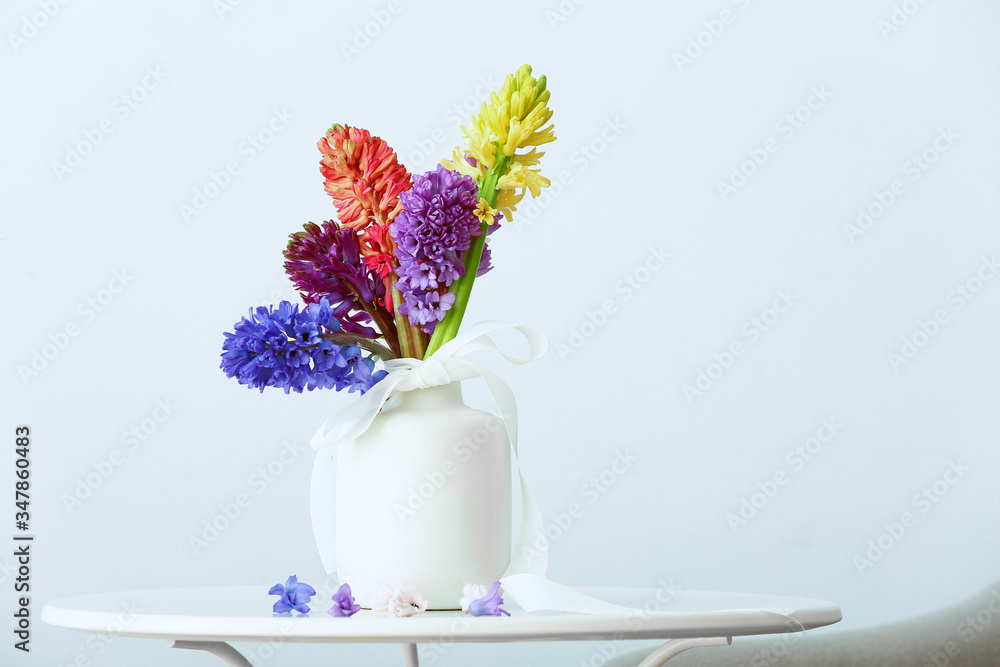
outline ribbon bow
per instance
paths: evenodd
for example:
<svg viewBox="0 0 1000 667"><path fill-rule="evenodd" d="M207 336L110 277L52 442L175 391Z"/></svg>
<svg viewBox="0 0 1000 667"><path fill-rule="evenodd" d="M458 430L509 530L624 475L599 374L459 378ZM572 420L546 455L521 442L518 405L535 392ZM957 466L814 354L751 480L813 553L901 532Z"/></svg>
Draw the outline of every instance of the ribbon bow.
<svg viewBox="0 0 1000 667"><path fill-rule="evenodd" d="M318 450L353 441L367 431L385 404L394 394L445 385L453 382L480 377L484 379L500 412L518 471L522 498L522 520L518 541L510 564L504 575L530 574L544 577L547 567L547 543L542 515L517 459L517 417L516 400L510 387L498 376L486 368L462 358L471 353L479 351L497 352L511 363L521 365L537 359L546 351L547 341L541 330L529 325L518 325L501 322L481 322L443 345L426 360L406 358L385 361L384 365L389 374L375 385L355 403L329 417L312 438L311 446ZM529 355L525 357L516 356L501 349L489 335L499 331L514 331L522 335L529 345Z"/></svg>

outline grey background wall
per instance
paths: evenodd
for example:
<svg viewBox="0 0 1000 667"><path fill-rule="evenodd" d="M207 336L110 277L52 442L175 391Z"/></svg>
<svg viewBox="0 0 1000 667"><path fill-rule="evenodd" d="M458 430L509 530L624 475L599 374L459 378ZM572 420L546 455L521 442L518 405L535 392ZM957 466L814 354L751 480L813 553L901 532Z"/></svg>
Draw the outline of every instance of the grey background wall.
<svg viewBox="0 0 1000 667"><path fill-rule="evenodd" d="M553 528L550 576L564 583L774 592L835 600L845 609L844 628L869 626L944 606L997 579L1000 286L997 5L989 2L722 0L708 3L508 2L501 5L452 2L44 2L6 2L0 10L4 135L0 267L4 306L2 390L5 485L12 489L14 426L31 425L32 451L33 610L52 598L104 590L254 583L267 587L294 572L307 581L324 578L308 519L309 437L328 414L354 399L328 392L301 396L247 391L217 370L222 335L249 307L295 296L280 266L287 234L334 213L317 168L315 143L332 122L359 124L386 139L413 172L429 170L460 138L459 126L504 75L526 61L548 77L557 135L542 163L554 186L494 237L494 272L478 283L466 322L500 319L539 325L553 344L545 360L519 369L488 361L516 390L521 406L523 463ZM211 660L124 638L105 644L37 623L30 656L4 645L4 664L64 666L83 656L94 665L211 664ZM436 664L576 664L596 656L593 644L451 648ZM395 647L283 647L267 664L320 659L395 661ZM12 556L0 557L4 613L14 605ZM584 510L567 525L556 520L575 502ZM238 517L218 521L241 498Z"/></svg>

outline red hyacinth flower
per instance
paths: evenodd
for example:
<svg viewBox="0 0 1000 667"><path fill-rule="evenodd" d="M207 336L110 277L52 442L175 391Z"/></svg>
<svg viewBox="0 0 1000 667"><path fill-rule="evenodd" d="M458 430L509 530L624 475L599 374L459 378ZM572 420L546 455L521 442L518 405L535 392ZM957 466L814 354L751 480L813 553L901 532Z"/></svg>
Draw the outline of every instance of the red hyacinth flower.
<svg viewBox="0 0 1000 667"><path fill-rule="evenodd" d="M317 145L322 155L320 170L325 179L325 190L333 198L341 225L360 232L372 224L388 225L402 209L398 196L412 186L410 175L399 162L396 154L386 142L361 128L334 124Z"/></svg>

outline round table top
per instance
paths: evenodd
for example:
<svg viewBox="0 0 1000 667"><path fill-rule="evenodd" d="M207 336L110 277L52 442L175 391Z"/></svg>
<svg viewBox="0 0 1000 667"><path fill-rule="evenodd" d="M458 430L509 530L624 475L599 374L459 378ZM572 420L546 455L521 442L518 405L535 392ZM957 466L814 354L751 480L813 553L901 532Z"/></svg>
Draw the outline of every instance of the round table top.
<svg viewBox="0 0 1000 667"><path fill-rule="evenodd" d="M635 613L615 615L576 614L538 611L528 614L513 605L503 605L512 614L508 617L472 617L459 611L432 611L406 618L388 617L386 613L363 610L348 619L328 616L329 595L313 597L310 614L275 615L270 610L277 597L268 595L269 585L170 589L103 593L59 599L45 604L40 619L54 626L90 632L131 637L203 641L376 642L424 643L445 642L495 642L552 640L649 639L700 637L725 637L802 631L836 623L843 617L836 604L820 600L777 596L681 590L622 588L584 588L578 589L605 601L635 608Z"/></svg>

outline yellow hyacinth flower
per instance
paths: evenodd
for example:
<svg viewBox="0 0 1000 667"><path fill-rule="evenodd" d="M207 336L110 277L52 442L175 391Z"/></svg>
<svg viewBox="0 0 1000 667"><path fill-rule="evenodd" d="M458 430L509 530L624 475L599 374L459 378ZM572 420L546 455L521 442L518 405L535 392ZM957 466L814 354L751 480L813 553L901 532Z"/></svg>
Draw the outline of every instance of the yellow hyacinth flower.
<svg viewBox="0 0 1000 667"><path fill-rule="evenodd" d="M540 170L535 170L525 167L519 163L513 163L505 175L501 176L498 182L498 186L499 190L526 189L531 192L532 197L536 197L540 194L541 188L550 186L550 181L546 178L540 175Z"/></svg>
<svg viewBox="0 0 1000 667"><path fill-rule="evenodd" d="M471 176L477 185L481 185L486 173L489 169L480 163L476 166L470 164L462 150L458 147L453 149L452 159L442 159L440 163L448 169L459 172L464 176Z"/></svg>
<svg viewBox="0 0 1000 667"><path fill-rule="evenodd" d="M510 162L520 164L526 167L536 166L540 162L540 158L546 153L540 152L535 148L533 148L526 153L516 154L510 158Z"/></svg>
<svg viewBox="0 0 1000 667"><path fill-rule="evenodd" d="M552 124L546 125L553 115L547 104L551 94L546 88L545 76L538 79L531 76L531 67L525 64L515 73L507 76L500 90L492 92L488 101L482 103L478 115L472 117L470 124L462 127L468 148L464 153L475 159L478 166L487 170L495 166L498 154L513 158L518 149L547 143L556 140ZM456 159L445 165L454 170L457 154Z"/></svg>
<svg viewBox="0 0 1000 667"><path fill-rule="evenodd" d="M524 190L498 190L495 205L497 211L503 213L506 220L511 221L513 212L516 211L516 206L523 198L524 194Z"/></svg>
<svg viewBox="0 0 1000 667"><path fill-rule="evenodd" d="M430 356L445 342L454 338L462 320L481 258L487 228L499 211L508 220L527 191L534 197L551 184L536 167L542 154L535 147L555 140L548 103L551 93L547 90L545 75L537 79L531 75L531 67L525 64L514 73L507 76L499 90L491 93L489 100L481 104L479 112L462 130L466 140L466 149L455 148L450 159L441 160L443 166L472 178L480 189L476 215L482 222L482 234L475 236L463 259L466 272L450 286L456 300L443 320L437 324L425 354Z"/></svg>
<svg viewBox="0 0 1000 667"><path fill-rule="evenodd" d="M466 139L467 149L454 148L451 159L441 160L444 166L471 177L482 187L490 171L494 172L492 191L496 199L495 208L509 220L517 204L527 190L534 197L539 195L542 187L549 187L550 181L542 176L536 167L542 154L535 147L555 140L554 129L549 122L553 114L547 103L551 94L546 88L546 77L533 78L530 65L524 65L513 74L508 75L500 89L492 93L488 101L482 103L478 114L472 118L470 125L461 127ZM531 147L529 151L518 153L517 150Z"/></svg>
<svg viewBox="0 0 1000 667"><path fill-rule="evenodd" d="M477 203L474 213L479 220L489 226L494 224L498 211L487 203L485 199L480 198Z"/></svg>
<svg viewBox="0 0 1000 667"><path fill-rule="evenodd" d="M531 76L531 66L524 65L514 74L508 75L499 91L491 93L489 101L481 104L479 115L472 118L470 125L462 127L472 157L489 168L495 163L496 146L502 147L502 154L509 157L514 155L517 149L552 142L555 138L552 126L543 127L552 118L552 112L547 105L550 96L544 76L537 80Z"/></svg>

